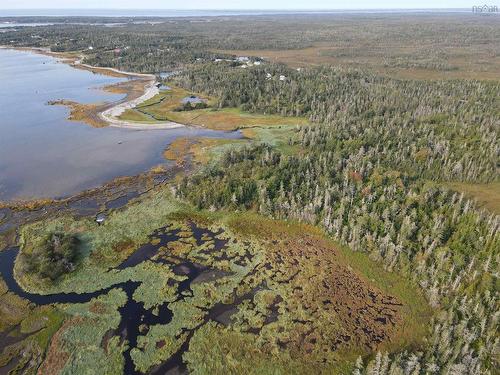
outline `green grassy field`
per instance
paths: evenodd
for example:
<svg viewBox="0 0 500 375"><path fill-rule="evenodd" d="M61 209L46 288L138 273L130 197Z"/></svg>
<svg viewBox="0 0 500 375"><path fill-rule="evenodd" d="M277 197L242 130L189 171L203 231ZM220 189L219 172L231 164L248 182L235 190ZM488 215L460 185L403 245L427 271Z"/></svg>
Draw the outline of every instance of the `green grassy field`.
<svg viewBox="0 0 500 375"><path fill-rule="evenodd" d="M235 150L255 142L260 142L272 145L286 155L299 154L301 149L299 145L290 145L288 141L293 138L297 125L288 125L286 126L262 126L242 129L242 135L247 139L230 139L198 138L194 139L188 138L180 138L171 143L164 152L164 157L168 160L175 161L179 166L183 166L188 156L192 157L192 161L198 164L204 165L217 162L224 153L230 150Z"/></svg>
<svg viewBox="0 0 500 375"><path fill-rule="evenodd" d="M246 113L236 108L224 108L220 109L216 108L216 100L202 94L197 94L169 84L172 89L164 91L133 109L125 111L119 118L123 120L140 122L171 121L187 125L202 126L211 129L228 131L236 129L271 126L304 125L309 122L304 118L292 117L285 117L274 115L266 115ZM180 111L176 110L181 106L182 99L191 95L195 95L206 100L208 108L185 111Z"/></svg>

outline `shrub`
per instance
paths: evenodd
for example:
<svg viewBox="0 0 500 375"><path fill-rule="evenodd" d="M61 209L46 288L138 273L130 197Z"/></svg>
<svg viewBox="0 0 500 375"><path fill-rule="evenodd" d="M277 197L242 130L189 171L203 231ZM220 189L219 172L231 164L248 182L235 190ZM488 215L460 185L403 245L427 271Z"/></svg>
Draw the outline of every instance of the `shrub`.
<svg viewBox="0 0 500 375"><path fill-rule="evenodd" d="M208 107L207 103L203 102L199 102L193 103L188 102L184 103L180 106L174 109L174 112L193 111L191 110L203 109L208 108Z"/></svg>

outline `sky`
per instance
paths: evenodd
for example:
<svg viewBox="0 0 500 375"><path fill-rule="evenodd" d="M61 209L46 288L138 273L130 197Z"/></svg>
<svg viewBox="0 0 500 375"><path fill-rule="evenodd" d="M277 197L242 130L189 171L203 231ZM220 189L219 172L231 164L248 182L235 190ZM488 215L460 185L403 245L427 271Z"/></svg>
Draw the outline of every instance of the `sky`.
<svg viewBox="0 0 500 375"><path fill-rule="evenodd" d="M19 0L0 0L0 9L198 9L285 9L412 9L435 8L469 8L475 5L483 4L485 0L374 0L272 0L139 0ZM486 0L487 4L500 6L499 0Z"/></svg>

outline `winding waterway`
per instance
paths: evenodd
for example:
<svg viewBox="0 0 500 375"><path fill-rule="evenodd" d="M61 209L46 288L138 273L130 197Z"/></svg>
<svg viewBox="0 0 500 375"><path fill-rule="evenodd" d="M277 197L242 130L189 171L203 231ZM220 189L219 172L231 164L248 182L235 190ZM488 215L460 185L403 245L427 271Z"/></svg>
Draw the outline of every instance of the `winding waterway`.
<svg viewBox="0 0 500 375"><path fill-rule="evenodd" d="M187 127L169 130L135 130L116 128L97 128L67 120L68 108L47 105L47 101L63 99L84 103L115 102L123 99L123 95L108 94L99 88L124 80L73 68L51 57L28 52L0 49L0 148L0 201L23 198L62 197L74 194L86 189L98 186L118 176L138 174L158 164L169 164L163 157L163 149L178 137L198 137L235 138L242 137L239 132L223 132ZM148 327L160 324L168 324L173 318L167 303L161 304L156 312L131 298L141 282L129 280L89 293L63 293L44 295L26 292L17 282L13 272L15 260L19 252L19 247L11 247L0 252L0 278L5 281L9 291L37 305L86 303L117 288L127 293L127 303L119 309L121 321L117 329L106 333L104 340L117 335L128 342L128 348L124 353L124 374L138 374L129 351L136 346L142 324ZM178 298L182 299L191 292L191 283L205 282L226 276L224 272L179 258L174 263L164 260L157 261L173 268L173 272L187 277L178 284ZM158 244L146 243L116 268L121 270L132 267L152 258L160 247L179 239L177 230L163 232L161 228L156 235L160 240ZM183 373L187 370L181 356L187 350L193 329L181 348L166 361L151 370L150 374L163 374L170 371ZM227 240L217 238L221 232L212 232L207 229L191 224L192 233L197 245L201 246L209 237L214 243L213 251L219 251L226 246ZM140 195L134 189L106 202L106 210L120 209L131 199ZM231 310L235 306L220 304L207 310L203 324ZM10 211L0 211L0 220L4 226L9 224ZM97 202L92 208L92 213L100 208Z"/></svg>
<svg viewBox="0 0 500 375"><path fill-rule="evenodd" d="M116 78L74 68L51 57L24 51L0 49L0 200L65 197L87 189L96 187L116 177L127 175L135 175L159 164L168 164L162 154L166 146L179 137L199 137L236 138L241 136L238 132L229 133L189 127L166 130L137 130L113 128L94 128L88 125L67 120L69 110L62 106L50 106L46 103L52 100L65 99L82 103L114 102L122 99L123 95L112 94L99 90L102 86L121 82L125 78Z"/></svg>
<svg viewBox="0 0 500 375"><path fill-rule="evenodd" d="M166 302L159 306L157 312L153 314L153 309L146 309L143 303L134 300L132 296L141 283L131 280L113 285L104 289L88 293L60 293L48 295L43 295L26 292L17 282L13 272L15 260L19 252L19 247L13 247L0 252L0 276L5 282L10 292L38 305L78 303L86 303L116 288L122 289L127 295L127 302L119 310L121 317L121 321L117 329L109 332L110 336L119 335L128 342L128 348L124 353L124 374L131 375L140 375L141 373L136 370L129 351L136 347L141 325L152 326L160 324L168 324L172 319L172 313ZM190 261L179 258L177 264L169 263L176 274L186 276L185 280L179 283L177 292L179 300L183 298L185 292L191 291L191 283L205 280L226 275L226 273L218 272L200 264L195 264ZM152 234L160 240L157 244L147 243L140 247L127 259L120 264L117 268L122 270L126 268L133 267L153 257L161 247L178 240L180 230L166 230L162 228ZM169 371L177 371L183 374L186 368L181 356L188 348L188 339L178 351L166 361L150 371L149 374L163 374ZM214 232L191 223L190 227L193 231L193 236L197 244L201 246L207 239L204 235L214 242L222 231ZM232 308L231 305L219 304L208 311L205 322L216 317L220 313ZM218 240L214 245L213 251L219 251L227 245L227 240ZM160 259L154 261L163 263ZM207 279L207 274L211 274ZM193 335L192 331L189 338Z"/></svg>

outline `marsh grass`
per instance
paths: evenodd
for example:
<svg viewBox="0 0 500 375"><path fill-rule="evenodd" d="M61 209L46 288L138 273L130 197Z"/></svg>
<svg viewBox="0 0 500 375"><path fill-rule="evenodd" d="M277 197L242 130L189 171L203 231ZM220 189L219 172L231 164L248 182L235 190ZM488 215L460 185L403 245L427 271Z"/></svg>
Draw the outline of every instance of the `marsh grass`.
<svg viewBox="0 0 500 375"><path fill-rule="evenodd" d="M219 373L266 375L285 374L292 374L325 373L335 374L334 366L321 366L304 362L285 351L268 352L255 339L254 335L233 330L216 323L212 322L197 330L190 343L190 349L184 356L191 374L204 375Z"/></svg>
<svg viewBox="0 0 500 375"><path fill-rule="evenodd" d="M54 334L60 327L65 317L65 314L52 306L35 307L27 301L7 291L6 286L0 278L0 336L7 335L8 340L14 343L0 348L0 366L4 366L14 361L18 361L12 369L13 373L16 371L36 372L37 368L40 364L50 340Z"/></svg>
<svg viewBox="0 0 500 375"><path fill-rule="evenodd" d="M191 371L202 374L214 373L224 368L235 373L299 373L305 369L313 369L317 373L345 373L349 368L348 362L359 356L369 356L376 350L395 350L403 347L418 346L426 332L425 324L431 313L421 295L411 283L395 274L387 272L364 254L356 253L329 240L321 230L313 226L267 219L255 214L199 211L174 199L167 187L153 192L121 210L113 211L103 225L99 226L89 219L76 219L66 216L29 225L21 229L22 252L30 252L44 237L45 233L55 230L78 234L85 244L79 267L60 281L40 284L38 280L16 273L16 277L26 286L40 293L73 292L90 292L130 280L140 283L132 298L153 311L165 302L174 315L169 323L149 326L138 338L138 345L129 352L137 369L145 371L167 360L189 340L189 350L182 355ZM70 372L101 368L112 374L122 370L124 345L116 336L108 339L104 348L100 344L106 332L118 326L120 319L118 308L124 304L126 296L122 290L114 290L86 304L60 306L61 310L68 318L52 341L46 363L49 367L56 352L67 353L63 367ZM219 277L190 284L181 294L178 286L187 277L175 275L171 265L152 262L169 257L177 263L179 258L219 272ZM122 270L113 269L129 256L133 250L146 243L156 244L158 251L152 259ZM168 231L177 229L178 240L162 245L158 228ZM355 315L366 308L367 313L356 328L348 311ZM201 244L195 239L193 224L200 228ZM36 322L25 322L27 332L37 327ZM230 360L218 358L223 352L230 353ZM375 320L381 316L388 320L384 326ZM337 306L341 309L335 312L330 306Z"/></svg>
<svg viewBox="0 0 500 375"><path fill-rule="evenodd" d="M291 142L297 130L297 125L279 125L275 126L271 125L264 126L260 126L242 128L242 135L247 139L225 139L203 138L192 139L188 138L180 138L171 143L164 152L164 157L168 160L175 161L177 165L183 166L189 156L194 163L199 165L216 164L224 154L231 150L237 150L253 142L265 143L273 146L280 150L284 155L301 154L301 147Z"/></svg>
<svg viewBox="0 0 500 375"><path fill-rule="evenodd" d="M61 373L95 373L118 374L123 373L123 358L122 354L125 348L124 343L120 343L118 337L111 338L104 347L100 344L107 331L117 328L121 319L118 309L126 303L126 295L123 291L115 289L105 295L84 304L61 305L62 310L71 316L57 334L57 338L52 341L48 354L41 371L46 374L55 370L50 367L50 363L58 363L57 358L52 358L63 354L64 360Z"/></svg>
<svg viewBox="0 0 500 375"><path fill-rule="evenodd" d="M4 332L9 328L14 326L20 323L29 313L31 309L29 303L25 300L19 297L8 291L7 286L4 281L0 278L0 332Z"/></svg>
<svg viewBox="0 0 500 375"><path fill-rule="evenodd" d="M88 292L108 287L118 282L126 281L129 276L125 273L114 271L103 274L102 270L116 266L130 255L130 250L148 242L149 236L154 230L168 224L168 215L183 206L171 197L167 189L153 193L140 204L134 204L123 210L113 212L103 225L99 226L90 218L76 220L67 216L28 225L21 230L21 251L29 254L33 248L41 244L46 233L56 231L78 234L83 244L81 260L76 270L55 282L43 280L23 272L17 258L15 265L15 275L19 283L28 291L44 294L63 292ZM128 250L122 251L125 243Z"/></svg>
<svg viewBox="0 0 500 375"><path fill-rule="evenodd" d="M135 267L138 271L136 277L131 276L130 280L142 282L133 294L133 299L138 302L143 302L145 309L151 309L160 305L166 302L172 302L176 300L177 296L177 283L171 285L171 281L183 281L185 277L175 275L167 265L150 262L146 261Z"/></svg>
<svg viewBox="0 0 500 375"><path fill-rule="evenodd" d="M271 258L276 249L269 252L270 246L279 238L293 239L305 244L315 238L324 246L330 246L337 262L353 271L362 281L396 298L403 303L397 326L389 341L377 345L378 349L391 351L402 347L417 346L426 332L424 321L430 317L430 312L423 297L415 290L415 286L397 275L384 271L364 254L355 253L324 238L324 233L315 227L288 222L281 222L265 219L257 215L220 213L199 211L194 214L180 211L172 215L178 220L188 219L202 222L213 230L223 227L224 231L218 238L229 239L229 245L223 252L227 258L218 260L216 253L210 253L214 242L205 236L206 242L201 246L189 245L183 254L189 258L218 269L230 269L233 273L213 283L191 284L191 291L180 301L168 305L174 313L170 324L151 327L147 334L139 338L140 350L133 350L132 355L137 366L142 371L164 361L178 349L187 338L186 332L191 331L195 334L189 343L189 351L183 355L191 372L201 374L216 373L222 370L237 374L250 373L300 373L306 369L314 369L318 373L344 374L351 368L350 363L359 355L368 356L373 350L355 345L341 347L327 356L326 363L321 364L321 355L317 352L307 353L310 344L293 345L294 340L300 343L301 332L306 332L313 327L324 335L337 335L336 331L342 331L342 321L330 315L324 323L321 316L311 315L291 288L297 284L286 282L286 264L274 264ZM204 323L205 312L221 302L236 309L226 326L213 322ZM322 269L306 263L300 268L305 276L325 273ZM251 254L245 266L240 265L241 259L248 257L248 250ZM279 345L280 340L289 341L285 350ZM276 269L261 267L270 261ZM188 229L180 236L185 238L190 234ZM228 364L225 359L228 352L231 359ZM311 323L297 323L297 319L306 321ZM313 287L301 282L302 287ZM306 246L303 257L309 251Z"/></svg>

